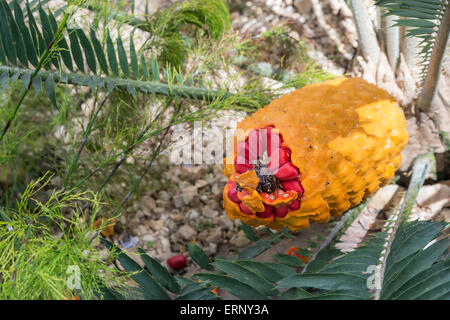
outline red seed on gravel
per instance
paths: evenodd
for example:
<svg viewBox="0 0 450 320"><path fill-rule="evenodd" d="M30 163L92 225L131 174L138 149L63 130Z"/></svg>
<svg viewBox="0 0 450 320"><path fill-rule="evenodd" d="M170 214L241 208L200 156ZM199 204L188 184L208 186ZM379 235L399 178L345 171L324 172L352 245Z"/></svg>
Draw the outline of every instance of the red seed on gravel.
<svg viewBox="0 0 450 320"><path fill-rule="evenodd" d="M183 255L179 254L171 257L167 259L167 263L171 268L175 270L179 270L185 268L187 264L187 258Z"/></svg>

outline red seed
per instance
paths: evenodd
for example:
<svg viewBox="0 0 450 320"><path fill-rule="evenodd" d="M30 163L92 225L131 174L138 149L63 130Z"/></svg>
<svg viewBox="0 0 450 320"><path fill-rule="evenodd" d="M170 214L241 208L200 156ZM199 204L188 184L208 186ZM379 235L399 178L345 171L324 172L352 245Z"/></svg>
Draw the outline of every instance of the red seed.
<svg viewBox="0 0 450 320"><path fill-rule="evenodd" d="M228 194L228 198L232 201L236 203L240 203L240 200L238 196L238 192L236 188L236 184L232 181L230 181L226 184L229 184Z"/></svg>
<svg viewBox="0 0 450 320"><path fill-rule="evenodd" d="M276 208L275 209L275 215L280 218L282 218L286 216L288 212L288 206L284 206Z"/></svg>
<svg viewBox="0 0 450 320"><path fill-rule="evenodd" d="M287 191L289 190L293 190L297 192L299 196L303 195L304 190L299 181L297 180L284 180L286 181L281 181L281 184L283 188Z"/></svg>
<svg viewBox="0 0 450 320"><path fill-rule="evenodd" d="M300 201L298 200L296 200L292 202L287 206L291 209L294 210L298 210L300 207Z"/></svg>
<svg viewBox="0 0 450 320"><path fill-rule="evenodd" d="M175 270L179 270L187 266L187 258L183 255L179 254L171 257L168 260L167 258L167 263L171 268Z"/></svg>
<svg viewBox="0 0 450 320"><path fill-rule="evenodd" d="M273 207L269 205L264 205L265 209L265 211L263 212L256 212L256 216L260 218L267 218L273 216Z"/></svg>
<svg viewBox="0 0 450 320"><path fill-rule="evenodd" d="M292 152L290 149L291 148L285 147L283 146L282 148L288 153L289 157L291 156Z"/></svg>
<svg viewBox="0 0 450 320"><path fill-rule="evenodd" d="M284 148L280 148L273 153L272 153L269 164L268 163L268 168L270 171L274 171L280 167L284 164L290 161L290 158L288 153Z"/></svg>
<svg viewBox="0 0 450 320"><path fill-rule="evenodd" d="M246 160L244 161L250 163L250 161L253 161L257 159L257 157L255 153L250 153L249 146L247 141L242 141L238 143L237 148L237 157L244 159Z"/></svg>
<svg viewBox="0 0 450 320"><path fill-rule="evenodd" d="M272 129L268 129L267 140L267 153L269 157L270 157L273 152L278 149L281 148L283 140L281 136L276 132L272 132Z"/></svg>
<svg viewBox="0 0 450 320"><path fill-rule="evenodd" d="M236 172L241 173L243 173L253 168L253 166L247 162L246 162L244 158L236 157L235 160L235 168Z"/></svg>
<svg viewBox="0 0 450 320"><path fill-rule="evenodd" d="M242 203L239 204L239 205L242 212L248 215L253 215L253 212Z"/></svg>
<svg viewBox="0 0 450 320"><path fill-rule="evenodd" d="M249 152L253 154L255 154L259 156L260 147L259 144L259 134L257 130L253 130L249 135L247 140L249 147Z"/></svg>
<svg viewBox="0 0 450 320"><path fill-rule="evenodd" d="M299 173L297 168L290 162L283 164L278 170L274 171L274 176L280 180L289 180L293 179L297 177Z"/></svg>
<svg viewBox="0 0 450 320"><path fill-rule="evenodd" d="M250 154L255 155L258 157L262 156L267 147L266 129L261 129L259 130L254 130L249 134L248 138L249 150Z"/></svg>

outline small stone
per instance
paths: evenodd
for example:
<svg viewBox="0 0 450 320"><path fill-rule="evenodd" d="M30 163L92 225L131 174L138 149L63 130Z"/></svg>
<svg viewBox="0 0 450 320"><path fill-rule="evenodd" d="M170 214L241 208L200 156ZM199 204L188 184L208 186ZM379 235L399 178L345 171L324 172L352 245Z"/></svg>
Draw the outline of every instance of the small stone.
<svg viewBox="0 0 450 320"><path fill-rule="evenodd" d="M390 202L397 191L399 187L397 186L399 185L387 185L382 188L375 194L371 200L368 205L368 208L372 208L376 210L381 210Z"/></svg>
<svg viewBox="0 0 450 320"><path fill-rule="evenodd" d="M225 229L232 230L234 226L233 221L227 216L221 216L220 218L219 216L219 221L218 225L221 229Z"/></svg>
<svg viewBox="0 0 450 320"><path fill-rule="evenodd" d="M220 206L219 208L219 203L218 201L214 199L210 199L207 203L207 207L208 207L213 210L220 210L218 209L222 207Z"/></svg>
<svg viewBox="0 0 450 320"><path fill-rule="evenodd" d="M188 225L183 225L183 226L179 228L178 232L183 239L189 241L196 235L196 231L191 227Z"/></svg>
<svg viewBox="0 0 450 320"><path fill-rule="evenodd" d="M231 244L237 247L243 247L249 244L250 242L247 238L242 230L240 230L230 241Z"/></svg>
<svg viewBox="0 0 450 320"><path fill-rule="evenodd" d="M198 211L194 210L191 210L189 214L189 219L192 220L198 220L196 219L200 216L199 215Z"/></svg>
<svg viewBox="0 0 450 320"><path fill-rule="evenodd" d="M170 235L170 240L172 243L183 242L180 238L178 234L176 233L174 233Z"/></svg>
<svg viewBox="0 0 450 320"><path fill-rule="evenodd" d="M205 187L208 183L208 182L202 179L198 179L200 180L197 180L195 186L196 188L200 188Z"/></svg>
<svg viewBox="0 0 450 320"><path fill-rule="evenodd" d="M418 194L416 202L419 207L423 210L425 208L429 209L428 214L424 214L418 210L414 210L413 218L422 220L426 219L430 219L437 215L442 209L450 204L450 181L442 181L442 183L438 183L436 184L423 186L420 190Z"/></svg>
<svg viewBox="0 0 450 320"><path fill-rule="evenodd" d="M159 230L159 234L162 236L167 237L169 236L169 230L168 228L164 226L165 227L163 227Z"/></svg>
<svg viewBox="0 0 450 320"><path fill-rule="evenodd" d="M208 207L204 207L202 211L202 215L209 218L217 217L220 214L215 210L213 210Z"/></svg>
<svg viewBox="0 0 450 320"><path fill-rule="evenodd" d="M183 214L179 213L173 216L173 220L177 223L180 223L184 221L185 217Z"/></svg>
<svg viewBox="0 0 450 320"><path fill-rule="evenodd" d="M215 254L217 251L217 244L213 242L210 242L209 245L209 251L213 254Z"/></svg>
<svg viewBox="0 0 450 320"><path fill-rule="evenodd" d="M207 203L209 199L208 198L206 195L202 195L201 194L200 199L203 203Z"/></svg>
<svg viewBox="0 0 450 320"><path fill-rule="evenodd" d="M148 232L147 228L143 225L138 225L137 229L137 233L140 237L141 236L147 233Z"/></svg>
<svg viewBox="0 0 450 320"><path fill-rule="evenodd" d="M166 211L166 209L162 207L157 207L159 208L155 208L153 213L152 217L159 218L162 214L162 213Z"/></svg>
<svg viewBox="0 0 450 320"><path fill-rule="evenodd" d="M436 221L444 221L448 223L450 222L450 208L444 208L439 214L436 218Z"/></svg>
<svg viewBox="0 0 450 320"><path fill-rule="evenodd" d="M312 4L311 0L295 0L294 2L294 6L300 13L307 14L310 12L312 8Z"/></svg>
<svg viewBox="0 0 450 320"><path fill-rule="evenodd" d="M150 196L146 196L142 198L141 202L141 206L142 210L146 216L150 216L152 211L156 208L156 204L155 200L151 197Z"/></svg>
<svg viewBox="0 0 450 320"><path fill-rule="evenodd" d="M161 199L157 199L155 202L155 204L157 207L164 208L170 207L171 205L170 201L165 200Z"/></svg>
<svg viewBox="0 0 450 320"><path fill-rule="evenodd" d="M367 210L363 211L359 216L357 222L366 230L370 230L370 226L374 223L377 216L377 211L373 209L367 208Z"/></svg>
<svg viewBox="0 0 450 320"><path fill-rule="evenodd" d="M177 225L173 220L169 219L167 220L166 220L165 224L169 230L170 231L175 231L177 227Z"/></svg>
<svg viewBox="0 0 450 320"><path fill-rule="evenodd" d="M172 198L171 197L167 191L166 191L163 190L158 193L158 198L164 200L164 201L168 201Z"/></svg>
<svg viewBox="0 0 450 320"><path fill-rule="evenodd" d="M153 220L151 221L151 225L152 229L156 231L160 230L163 226L164 224L164 220L160 219L161 220Z"/></svg>
<svg viewBox="0 0 450 320"><path fill-rule="evenodd" d="M155 242L156 239L155 239L154 235L150 234L146 234L142 236L142 241L143 239L144 243L153 242Z"/></svg>
<svg viewBox="0 0 450 320"><path fill-rule="evenodd" d="M198 194L198 191L196 186L188 186L188 187L183 189L182 196L182 198L184 205L189 205Z"/></svg>
<svg viewBox="0 0 450 320"><path fill-rule="evenodd" d="M203 231L198 234L198 239L201 240L206 241L206 240L209 235L210 234L206 231Z"/></svg>
<svg viewBox="0 0 450 320"><path fill-rule="evenodd" d="M206 240L209 242L219 242L222 237L222 234L220 230L213 230L209 235Z"/></svg>
<svg viewBox="0 0 450 320"><path fill-rule="evenodd" d="M161 238L160 241L161 245L160 249L161 247L162 252L170 252L171 250L171 248L169 240L165 238Z"/></svg>
<svg viewBox="0 0 450 320"><path fill-rule="evenodd" d="M222 190L219 186L218 184L214 184L211 190L214 195L217 196L221 195L222 194Z"/></svg>
<svg viewBox="0 0 450 320"><path fill-rule="evenodd" d="M173 199L173 201L175 208L179 208L178 209L183 207L184 206L184 202L182 197L178 196L175 196Z"/></svg>
<svg viewBox="0 0 450 320"><path fill-rule="evenodd" d="M143 219L146 215L144 211L142 210L140 210L136 212L136 218L140 219L139 220Z"/></svg>

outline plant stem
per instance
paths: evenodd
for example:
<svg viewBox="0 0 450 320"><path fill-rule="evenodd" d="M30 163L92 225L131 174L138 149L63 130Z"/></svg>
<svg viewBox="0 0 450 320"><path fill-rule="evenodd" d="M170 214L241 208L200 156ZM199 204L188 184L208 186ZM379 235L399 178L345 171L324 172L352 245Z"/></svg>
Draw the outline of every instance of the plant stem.
<svg viewBox="0 0 450 320"><path fill-rule="evenodd" d="M209 107L203 110L198 110L181 116L177 118L179 110L176 111L169 122L169 123L162 127L160 127L148 133L143 135L139 140L139 138L127 149L119 152L111 157L109 161L114 161L120 157L124 156L129 148L134 148L148 139L155 136L163 131L168 130L173 126L182 123L187 122L191 122L197 120L196 115L202 116L201 112L211 110L215 110L220 105L216 103L212 103ZM81 186L85 182L99 171L107 165L103 163L96 168L92 171L85 177L78 181L71 189L75 189Z"/></svg>
<svg viewBox="0 0 450 320"><path fill-rule="evenodd" d="M351 6L356 27L362 51L363 54L366 59L371 60L374 65L377 65L379 60L380 54L380 48L375 34L374 29L369 17L366 6L364 1L360 0L350 0Z"/></svg>
<svg viewBox="0 0 450 320"><path fill-rule="evenodd" d="M386 16L383 14L387 11L383 8L379 8L382 14L381 19L381 25L384 30L385 37L386 41L386 51L388 60L393 71L397 70L398 61L399 63L400 43L400 27L394 25L399 17L394 15L390 15Z"/></svg>
<svg viewBox="0 0 450 320"><path fill-rule="evenodd" d="M437 85L441 71L441 67L449 36L450 26L450 3L448 3L445 9L444 15L441 21L433 51L431 55L427 74L424 82L423 87L418 99L417 106L418 109L430 115L431 103L435 96L437 89Z"/></svg>
<svg viewBox="0 0 450 320"><path fill-rule="evenodd" d="M116 164L113 169L108 176L104 181L100 187L98 188L96 193L99 193L110 180L114 175L122 164L125 161L129 154L134 148L134 147L138 145L137 142L141 140L151 127L153 123L157 121L159 118L169 106L172 100L170 99L166 104L166 105L157 115L150 125L149 123L146 127L140 134L134 143L129 146L124 152L123 156L121 158Z"/></svg>
<svg viewBox="0 0 450 320"><path fill-rule="evenodd" d="M370 201L371 197L358 206L351 209L346 212L341 219L335 226L327 236L318 249L311 257L310 259L304 267L301 273L305 273L310 263L314 261L322 250L328 247L333 241L337 239L338 236L342 235L345 231L359 215L365 208Z"/></svg>
<svg viewBox="0 0 450 320"><path fill-rule="evenodd" d="M419 42L420 44L419 38L415 37L407 37L406 33L411 28L403 26L400 29L400 38L401 36L400 50L404 57L409 70L410 70L411 74L416 82L419 83L421 78L420 74L419 65L419 55L420 51Z"/></svg>
<svg viewBox="0 0 450 320"><path fill-rule="evenodd" d="M234 95L233 93L226 91L220 91L182 85L168 84L155 81L145 81L107 77L101 77L93 75L68 74L63 72L47 71L41 70L38 75L44 80L51 76L54 78L55 83L63 83L77 85L88 85L88 83L102 84L107 83L114 85L114 88L127 91L130 86L138 90L148 93L160 94L168 96L180 96L209 101L219 97L225 98ZM30 71L28 70L14 67L0 66L0 73L5 71L10 73L10 75L19 74L19 77ZM30 87L31 85L32 77L30 80Z"/></svg>
<svg viewBox="0 0 450 320"><path fill-rule="evenodd" d="M37 76L41 69L44 64L50 56L53 50L60 39L64 30L65 30L69 16L69 12L66 12L57 30L53 39L47 47L46 51L42 53L38 64L36 68L30 78L29 83L26 89L17 103L13 113L7 122L0 136L0 141L1 141L10 127L16 116L20 107L21 106L31 87L33 79ZM9 71L8 68L10 67L0 66L0 71Z"/></svg>
<svg viewBox="0 0 450 320"><path fill-rule="evenodd" d="M107 93L97 109L93 114L90 119L87 127L83 135L83 137L79 148L73 160L72 161L65 180L64 182L63 189L64 190L66 189L72 175L77 165L82 151L87 141L89 136L92 131L93 125L98 115L105 103L108 97Z"/></svg>
<svg viewBox="0 0 450 320"><path fill-rule="evenodd" d="M143 172L136 182L133 185L129 191L126 195L122 200L120 204L116 207L113 213L113 216L116 215L123 206L125 203L131 196L135 191L140 184L144 177L147 173L151 167L154 161L159 154L159 153L171 126L170 123L172 123L173 119L175 119L177 115L180 111L180 106L178 106L175 111L171 118L169 125L165 128L163 135L151 157Z"/></svg>
<svg viewBox="0 0 450 320"><path fill-rule="evenodd" d="M399 225L408 218L408 216L414 204L420 189L424 182L427 174L433 166L434 158L434 154L430 153L418 157L414 162L411 179L406 193L398 211L394 212L391 218L386 222L385 229L392 229L386 241L386 253L382 255L382 258L380 266L379 280L380 288L376 290L375 296L375 300L379 300L381 296L382 286L386 264L392 244L395 238Z"/></svg>
<svg viewBox="0 0 450 320"><path fill-rule="evenodd" d="M126 195L121 201L120 205L116 207L113 213L113 216L116 215L123 206L125 203L131 196L135 191L142 181L144 177L147 173L151 167L154 161L159 154L161 148L167 134L170 128L168 126L164 133L162 138L158 144L158 145L151 158L145 168L144 171L138 179L133 185L129 191Z"/></svg>

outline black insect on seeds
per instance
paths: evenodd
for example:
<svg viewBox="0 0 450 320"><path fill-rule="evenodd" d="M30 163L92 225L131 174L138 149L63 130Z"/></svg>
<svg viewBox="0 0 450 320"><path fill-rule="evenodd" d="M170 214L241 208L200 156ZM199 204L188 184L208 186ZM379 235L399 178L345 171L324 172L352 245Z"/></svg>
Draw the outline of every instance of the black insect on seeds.
<svg viewBox="0 0 450 320"><path fill-rule="evenodd" d="M259 181L258 185L256 189L259 193L264 192L269 194L274 192L277 188L284 190L284 189L279 181L273 174L269 173L267 166L268 165L261 163L259 160L258 162L254 164L255 171L259 179ZM268 173L269 174L263 174L264 172Z"/></svg>

